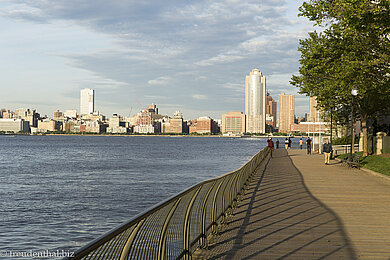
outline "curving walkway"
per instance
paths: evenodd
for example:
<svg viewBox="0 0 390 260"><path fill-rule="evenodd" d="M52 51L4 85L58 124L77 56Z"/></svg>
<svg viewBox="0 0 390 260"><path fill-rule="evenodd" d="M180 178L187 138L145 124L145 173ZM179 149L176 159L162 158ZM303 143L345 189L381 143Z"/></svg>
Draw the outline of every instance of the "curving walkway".
<svg viewBox="0 0 390 260"><path fill-rule="evenodd" d="M381 259L390 259L390 206L390 184L384 180L378 181L377 177L368 175L357 170L350 170L338 165L323 166L322 156L315 155L309 156L298 150L290 150L288 155L286 150L281 149L274 152L274 157L258 171L248 190L234 213L220 229L219 235L213 238L207 250L196 250L193 259L354 259L358 258ZM362 176L362 183L368 183L363 192L357 181ZM370 207L373 201L382 202L377 205ZM380 210L380 214L372 215L374 210ZM362 195L370 197L366 200L361 200ZM364 233L373 232L368 236ZM383 194L378 197L378 193Z"/></svg>

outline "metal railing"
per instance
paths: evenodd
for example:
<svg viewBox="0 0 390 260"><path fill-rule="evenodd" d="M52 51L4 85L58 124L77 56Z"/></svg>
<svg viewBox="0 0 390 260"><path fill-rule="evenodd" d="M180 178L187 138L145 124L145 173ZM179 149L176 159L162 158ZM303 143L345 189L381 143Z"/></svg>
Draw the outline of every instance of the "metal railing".
<svg viewBox="0 0 390 260"><path fill-rule="evenodd" d="M351 149L351 145L334 145L332 146L333 150L333 155L345 154L350 153ZM359 144L355 144L354 147L355 151L358 151L359 149Z"/></svg>
<svg viewBox="0 0 390 260"><path fill-rule="evenodd" d="M74 257L65 259L181 259L190 259L194 251L198 248L207 248L209 235L218 234L218 226L224 223L226 217L231 214L246 189L257 169L267 158L269 151L266 147L254 156L244 165L239 169L216 178L204 181L198 184L136 216L128 222L116 228L76 251Z"/></svg>

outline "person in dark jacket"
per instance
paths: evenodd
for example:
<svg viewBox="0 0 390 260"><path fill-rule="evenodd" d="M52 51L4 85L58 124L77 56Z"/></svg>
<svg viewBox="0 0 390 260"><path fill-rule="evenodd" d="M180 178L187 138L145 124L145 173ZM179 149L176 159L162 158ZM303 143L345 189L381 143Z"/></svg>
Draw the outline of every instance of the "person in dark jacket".
<svg viewBox="0 0 390 260"><path fill-rule="evenodd" d="M323 152L325 156L325 164L328 165L329 163L330 157L332 150L332 146L330 142L329 143L329 139L326 139L326 143L323 144Z"/></svg>
<svg viewBox="0 0 390 260"><path fill-rule="evenodd" d="M276 143L276 149L279 149L279 140L277 138Z"/></svg>
<svg viewBox="0 0 390 260"><path fill-rule="evenodd" d="M272 138L270 138L267 140L268 144L268 148L270 151L270 155L271 159L273 157L274 143L272 140Z"/></svg>
<svg viewBox="0 0 390 260"><path fill-rule="evenodd" d="M307 140L306 139L307 149L307 154L311 154L311 149L312 141L309 136Z"/></svg>

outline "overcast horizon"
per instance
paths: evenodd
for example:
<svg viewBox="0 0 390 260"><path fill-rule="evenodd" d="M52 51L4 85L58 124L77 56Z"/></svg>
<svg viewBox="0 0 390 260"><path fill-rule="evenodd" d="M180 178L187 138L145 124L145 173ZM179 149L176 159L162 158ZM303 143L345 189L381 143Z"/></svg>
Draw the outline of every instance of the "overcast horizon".
<svg viewBox="0 0 390 260"><path fill-rule="evenodd" d="M303 116L308 110L308 97L297 95L297 89L288 83L292 74L297 74L300 54L297 50L300 39L305 38L314 28L306 19L297 17L299 7L303 1L281 0L240 1L236 0L216 1L201 0L197 2L169 0L162 2L117 1L87 0L81 1L71 0L58 3L50 0L18 0L0 2L0 28L2 32L0 57L3 61L0 66L3 73L0 83L1 87L0 108L15 109L24 107L35 109L43 115L51 116L55 110L79 109L80 88L92 88L96 91L95 109L109 117L114 113L126 116L137 113L141 109L152 103L157 105L161 114L171 115L179 109L187 120L207 115L218 120L227 111L244 111L245 76L254 68L260 69L267 78L267 90L276 101L281 93L295 94L296 115Z"/></svg>

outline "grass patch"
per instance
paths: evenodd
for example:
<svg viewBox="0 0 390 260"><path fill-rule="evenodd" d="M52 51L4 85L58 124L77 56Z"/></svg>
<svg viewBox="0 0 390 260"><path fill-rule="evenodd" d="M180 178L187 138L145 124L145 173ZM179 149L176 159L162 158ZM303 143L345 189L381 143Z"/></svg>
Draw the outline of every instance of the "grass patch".
<svg viewBox="0 0 390 260"><path fill-rule="evenodd" d="M356 154L358 154L361 156L360 163L361 166L363 167L374 171L385 175L390 176L390 156L385 154L386 155L370 155L366 157L362 157L362 152L360 152ZM335 156L335 157L340 159L344 159L350 155L348 154L343 154Z"/></svg>

